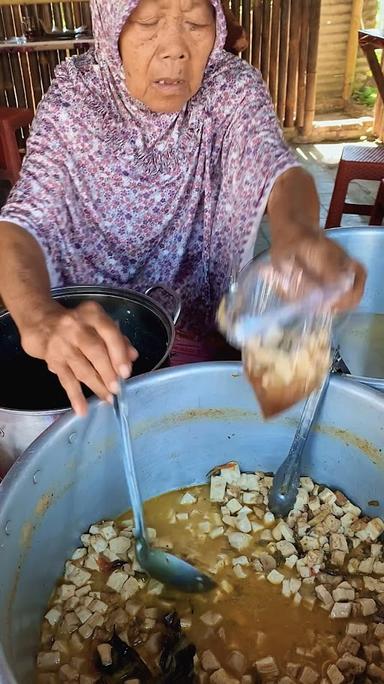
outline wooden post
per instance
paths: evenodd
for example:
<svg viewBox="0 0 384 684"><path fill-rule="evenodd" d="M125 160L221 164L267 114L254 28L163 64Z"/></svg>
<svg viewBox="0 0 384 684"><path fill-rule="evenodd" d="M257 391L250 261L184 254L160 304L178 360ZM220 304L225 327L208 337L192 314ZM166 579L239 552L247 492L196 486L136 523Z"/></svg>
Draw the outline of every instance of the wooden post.
<svg viewBox="0 0 384 684"><path fill-rule="evenodd" d="M281 0L273 0L271 30L270 66L269 73L269 88L272 100L276 109L277 101L278 79L279 48L280 34L280 8Z"/></svg>
<svg viewBox="0 0 384 684"><path fill-rule="evenodd" d="M277 111L278 116L281 122L284 121L286 97L287 78L288 56L289 24L290 20L290 0L283 0L281 5L280 26L280 55L278 69L278 88Z"/></svg>
<svg viewBox="0 0 384 684"><path fill-rule="evenodd" d="M65 23L67 29L72 29L74 28L73 15L71 3L67 2L66 2L64 3L63 4L63 9L64 13Z"/></svg>
<svg viewBox="0 0 384 684"><path fill-rule="evenodd" d="M235 17L240 21L240 1L238 0L231 0L230 4L230 8Z"/></svg>
<svg viewBox="0 0 384 684"><path fill-rule="evenodd" d="M0 105L3 106L7 106L7 104L5 94L5 79L3 67L3 61L4 60L0 59Z"/></svg>
<svg viewBox="0 0 384 684"><path fill-rule="evenodd" d="M21 71L20 76L21 86L23 89L25 97L25 105L33 110L35 105L29 76L28 64L28 60L26 55L21 52L18 56L19 63ZM21 35L22 31L22 12L21 7L13 7L12 9L14 26L15 26L15 35ZM24 133L27 134L27 129Z"/></svg>
<svg viewBox="0 0 384 684"><path fill-rule="evenodd" d="M14 55L4 55L3 60L3 67L5 79L4 87L8 104L8 105L13 107L17 106L16 96L12 76L12 68L14 65ZM6 38L10 37L14 34L12 18L10 15L10 7L2 7L2 20Z"/></svg>
<svg viewBox="0 0 384 684"><path fill-rule="evenodd" d="M21 63L18 55L10 55L10 64L12 72L12 76L17 104L18 107L26 107L27 103L25 93L23 86L23 81L21 67ZM18 7L3 7L3 17L4 23L7 28L8 36L10 30L12 35L17 35L22 26L18 14Z"/></svg>
<svg viewBox="0 0 384 684"><path fill-rule="evenodd" d="M38 65L40 70L40 74L43 91L45 93L48 89L50 85L51 80L50 75L50 57L48 51L40 51L38 57Z"/></svg>
<svg viewBox="0 0 384 684"><path fill-rule="evenodd" d="M82 5L82 12L84 26L85 24L91 32L92 28L92 19L89 4L89 2L83 2ZM237 16L239 11L237 7L237 12L235 16Z"/></svg>
<svg viewBox="0 0 384 684"><path fill-rule="evenodd" d="M291 0L291 18L290 22L289 55L288 67L287 88L286 102L285 119L284 123L287 128L291 128L294 124L297 99L297 92L298 72L300 45L301 15L301 0Z"/></svg>
<svg viewBox="0 0 384 684"><path fill-rule="evenodd" d="M61 9L59 5L53 3L52 7L55 24L58 30L62 30L62 22Z"/></svg>
<svg viewBox="0 0 384 684"><path fill-rule="evenodd" d="M270 58L271 32L271 0L264 0L263 11L262 32L261 55L261 70L264 81L268 84L269 82Z"/></svg>
<svg viewBox="0 0 384 684"><path fill-rule="evenodd" d="M253 17L252 44L252 64L255 68L260 69L261 63L261 50L262 28L263 0L254 0L253 5Z"/></svg>
<svg viewBox="0 0 384 684"><path fill-rule="evenodd" d="M352 0L352 5L351 18L347 50L345 70L343 94L344 103L350 99L352 92L355 75L357 55L358 51L358 31L361 27L364 0Z"/></svg>
<svg viewBox="0 0 384 684"><path fill-rule="evenodd" d="M45 5L36 5L36 11L40 22L41 19L43 26L49 31L51 28L52 24L52 20L51 7L47 4L43 4Z"/></svg>
<svg viewBox="0 0 384 684"><path fill-rule="evenodd" d="M378 97L376 101L374 113L374 120L373 129L374 135L378 137L382 141L384 141L384 109L382 97ZM381 68L383 71L384 65L384 50L381 57Z"/></svg>
<svg viewBox="0 0 384 684"><path fill-rule="evenodd" d="M74 22L76 28L82 24L81 5L80 3L74 3L73 6L73 10Z"/></svg>
<svg viewBox="0 0 384 684"><path fill-rule="evenodd" d="M312 131L316 102L316 90L317 68L318 49L320 25L321 5L321 0L311 0L310 10L311 22L309 27L308 48L307 75L304 121L303 132L305 136L309 136Z"/></svg>
<svg viewBox="0 0 384 684"><path fill-rule="evenodd" d="M301 35L300 40L300 50L298 72L297 108L296 111L296 126L298 130L303 129L304 121L306 86L307 67L308 55L308 48L309 26L311 20L310 15L310 0L303 0L302 7Z"/></svg>
<svg viewBox="0 0 384 684"><path fill-rule="evenodd" d="M246 32L249 39L251 35L251 0L243 0L242 5L242 25ZM251 53L251 46L249 42L247 49L243 53L245 59L249 62Z"/></svg>

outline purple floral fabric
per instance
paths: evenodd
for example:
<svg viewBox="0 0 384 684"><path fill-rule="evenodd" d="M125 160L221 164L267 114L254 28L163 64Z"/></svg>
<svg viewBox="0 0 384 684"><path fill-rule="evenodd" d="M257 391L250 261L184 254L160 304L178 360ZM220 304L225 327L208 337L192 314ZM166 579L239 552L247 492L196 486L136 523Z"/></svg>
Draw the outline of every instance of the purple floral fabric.
<svg viewBox="0 0 384 684"><path fill-rule="evenodd" d="M28 142L21 175L1 213L1 218L21 225L37 239L45 253L53 286L76 284L103 284L129 287L142 291L154 283L163 281L180 292L183 302L182 328L192 330L207 329L212 325L217 304L228 283L232 258L238 256L243 264L251 257L258 228L273 184L279 175L297 162L285 143L260 73L223 49L226 34L225 21L219 0L211 0L216 10L217 37L200 90L178 114L155 114L130 96L126 88L118 47L119 34L138 0L91 0L96 44L94 49L82 56L69 59L58 67L55 79L39 107Z"/></svg>

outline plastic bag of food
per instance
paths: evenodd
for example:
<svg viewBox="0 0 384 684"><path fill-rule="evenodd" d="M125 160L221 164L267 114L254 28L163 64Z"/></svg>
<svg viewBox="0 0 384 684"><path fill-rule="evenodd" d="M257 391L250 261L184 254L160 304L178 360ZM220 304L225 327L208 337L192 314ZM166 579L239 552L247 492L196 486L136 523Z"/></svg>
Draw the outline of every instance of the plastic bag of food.
<svg viewBox="0 0 384 684"><path fill-rule="evenodd" d="M350 287L352 276L343 274L338 281L326 286L319 285L293 261L288 261L276 267L268 257L251 261L241 272L220 304L217 316L218 327L232 345L242 350L243 365L247 376L255 392L264 416L271 417L290 407L307 396L320 385L329 369L331 358L332 305Z"/></svg>

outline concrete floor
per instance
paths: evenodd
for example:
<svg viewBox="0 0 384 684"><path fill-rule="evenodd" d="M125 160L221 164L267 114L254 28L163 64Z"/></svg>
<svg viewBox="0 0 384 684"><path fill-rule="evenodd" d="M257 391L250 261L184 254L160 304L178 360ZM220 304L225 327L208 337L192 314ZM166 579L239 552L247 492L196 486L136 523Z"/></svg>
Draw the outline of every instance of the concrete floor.
<svg viewBox="0 0 384 684"><path fill-rule="evenodd" d="M294 145L293 149L302 165L314 176L321 204L320 223L324 228L332 193L338 164L343 148L343 143L321 143L319 144L310 144ZM370 181L355 181L350 184L348 195L348 200L355 203L374 204L379 183ZM261 226L255 251L256 255L268 248L270 243L267 219L264 219ZM368 224L369 217L348 214L343 216L341 226L346 227L353 227ZM364 141L363 145L375 144Z"/></svg>

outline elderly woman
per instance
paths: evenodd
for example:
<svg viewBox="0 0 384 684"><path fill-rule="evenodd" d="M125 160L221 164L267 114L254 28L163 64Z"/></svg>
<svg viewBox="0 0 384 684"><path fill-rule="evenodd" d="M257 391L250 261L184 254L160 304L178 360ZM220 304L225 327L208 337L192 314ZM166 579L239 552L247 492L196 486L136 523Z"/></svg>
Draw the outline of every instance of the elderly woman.
<svg viewBox="0 0 384 684"><path fill-rule="evenodd" d="M136 352L98 305L85 304L69 312L51 298L50 286L89 283L129 287L142 290L150 283L165 281L181 293L184 311L181 330L199 345L213 328L216 307L227 285L233 258L244 264L251 258L262 214L268 212L275 258L293 256L320 281L332 280L342 269L355 269L355 284L339 307L354 305L362 294L365 272L319 230L319 203L312 178L302 170L284 142L267 91L258 71L224 49L227 31L221 0L91 0L96 49L63 63L39 108L29 141L21 176L2 212L0 228L0 294L19 328L24 349L31 355L43 359L64 385L74 409L80 414L87 411L80 380L100 397L108 400L117 389L117 377L128 378Z"/></svg>

